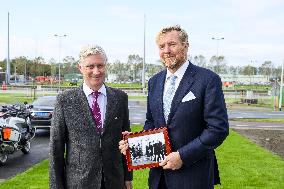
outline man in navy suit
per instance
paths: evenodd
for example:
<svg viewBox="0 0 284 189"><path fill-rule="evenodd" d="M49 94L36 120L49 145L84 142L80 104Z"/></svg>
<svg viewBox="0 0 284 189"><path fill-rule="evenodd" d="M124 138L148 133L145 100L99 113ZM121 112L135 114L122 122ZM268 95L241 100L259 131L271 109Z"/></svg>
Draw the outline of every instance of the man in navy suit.
<svg viewBox="0 0 284 189"><path fill-rule="evenodd" d="M227 111L223 93L221 80L219 76L210 70L196 66L187 60L187 54L189 46L187 33L178 26L170 26L162 29L157 36L156 41L159 48L160 57L166 69L158 73L151 78L148 83L148 94L146 119L144 129L147 130L166 126L168 129L172 152L160 164L161 167L151 169L149 175L149 189L213 189L215 184L220 183L219 174L214 149L218 147L225 139L229 130ZM122 153L127 148L127 143L120 141L120 147Z"/></svg>

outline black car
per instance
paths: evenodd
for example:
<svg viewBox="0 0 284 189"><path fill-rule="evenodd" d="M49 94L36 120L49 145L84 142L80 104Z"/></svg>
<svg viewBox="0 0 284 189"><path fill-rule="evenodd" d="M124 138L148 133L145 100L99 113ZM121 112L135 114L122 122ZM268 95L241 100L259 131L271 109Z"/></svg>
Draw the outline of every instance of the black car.
<svg viewBox="0 0 284 189"><path fill-rule="evenodd" d="M56 99L56 96L43 96L41 97L40 97L33 102L31 107L31 123L34 127L39 128L50 128L51 124L51 120L53 112Z"/></svg>

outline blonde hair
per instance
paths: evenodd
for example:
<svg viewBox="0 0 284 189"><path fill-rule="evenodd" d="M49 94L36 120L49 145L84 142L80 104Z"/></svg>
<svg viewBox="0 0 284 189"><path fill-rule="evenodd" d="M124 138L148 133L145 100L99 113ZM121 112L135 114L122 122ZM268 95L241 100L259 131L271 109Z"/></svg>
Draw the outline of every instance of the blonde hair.
<svg viewBox="0 0 284 189"><path fill-rule="evenodd" d="M80 63L87 57L91 55L95 55L96 54L102 55L104 57L105 63L106 63L108 59L105 52L102 47L101 47L97 45L87 45L82 47L79 55L79 61L80 59L79 63Z"/></svg>
<svg viewBox="0 0 284 189"><path fill-rule="evenodd" d="M175 26L170 26L163 28L162 29L158 34L156 38L156 41L157 45L159 41L161 37L161 36L169 32L174 31L178 31L179 33L179 38L182 43L188 43L188 35L184 29L183 29L178 25L173 25Z"/></svg>

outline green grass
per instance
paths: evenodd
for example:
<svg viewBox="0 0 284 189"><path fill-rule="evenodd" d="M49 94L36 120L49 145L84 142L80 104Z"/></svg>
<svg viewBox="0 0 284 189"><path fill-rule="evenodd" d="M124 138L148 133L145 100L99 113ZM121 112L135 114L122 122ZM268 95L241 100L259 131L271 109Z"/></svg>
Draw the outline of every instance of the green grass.
<svg viewBox="0 0 284 189"><path fill-rule="evenodd" d="M284 188L284 161L278 156L272 154L266 150L258 146L249 140L241 136L235 132L231 131L230 135L226 141L217 150L217 156L219 164L219 168L221 176L221 181L222 185L215 188L219 189L245 189L243 188L252 189L277 189Z"/></svg>
<svg viewBox="0 0 284 189"><path fill-rule="evenodd" d="M0 93L0 104L9 104L18 103L22 103L26 101L29 103L30 103L34 100L33 99L32 95L28 93L29 94L21 93Z"/></svg>
<svg viewBox="0 0 284 189"><path fill-rule="evenodd" d="M29 103L31 103L34 99L34 98L31 94L17 93L0 93L0 104L7 104L22 103L26 101ZM141 96L128 96L128 98L132 100L145 101L147 100L147 96L145 95ZM47 94L50 95L56 95L54 94Z"/></svg>
<svg viewBox="0 0 284 189"><path fill-rule="evenodd" d="M2 183L0 183L0 188L3 189L48 189L48 183L49 185L48 176L48 160L45 160L40 163L36 165L24 172Z"/></svg>
<svg viewBox="0 0 284 189"><path fill-rule="evenodd" d="M147 101L147 96L146 95L144 96L128 96L128 99L131 100L143 101Z"/></svg>
<svg viewBox="0 0 284 189"><path fill-rule="evenodd" d="M230 121L234 121L249 122L273 122L280 123L284 123L284 119L280 119L268 118L232 118L234 119L230 119Z"/></svg>
<svg viewBox="0 0 284 189"><path fill-rule="evenodd" d="M233 131L231 131L226 141L217 150L217 155L222 185L219 185L214 188L218 189L277 189L284 188L284 161L278 156L271 153ZM46 160L15 177L0 184L0 189L10 189L14 188L21 189L48 189L48 161ZM147 182L148 174L148 168L143 170L138 170L134 171L134 179L133 181L134 189L143 189L148 188ZM142 130L142 125L136 125L131 127L133 132Z"/></svg>
<svg viewBox="0 0 284 189"><path fill-rule="evenodd" d="M7 104L24 103L25 101L29 103L30 103L34 101L34 94L30 94L32 93L30 92L26 93L0 93L0 104ZM35 98L40 97L38 96L43 96L43 94L37 94ZM57 95L55 94L50 94L46 93L45 95Z"/></svg>
<svg viewBox="0 0 284 189"><path fill-rule="evenodd" d="M140 83L106 83L108 86L122 88L129 88L140 89L142 88L142 84Z"/></svg>

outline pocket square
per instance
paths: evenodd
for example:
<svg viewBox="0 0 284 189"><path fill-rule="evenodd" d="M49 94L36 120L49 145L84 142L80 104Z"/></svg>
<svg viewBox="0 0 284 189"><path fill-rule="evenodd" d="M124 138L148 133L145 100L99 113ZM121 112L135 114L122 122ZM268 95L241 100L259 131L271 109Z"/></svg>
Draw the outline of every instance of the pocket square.
<svg viewBox="0 0 284 189"><path fill-rule="evenodd" d="M184 102L192 100L196 98L194 94L190 91L187 95L183 97L182 102Z"/></svg>

